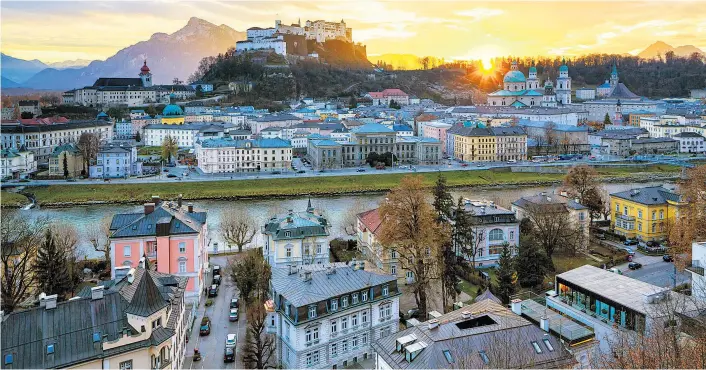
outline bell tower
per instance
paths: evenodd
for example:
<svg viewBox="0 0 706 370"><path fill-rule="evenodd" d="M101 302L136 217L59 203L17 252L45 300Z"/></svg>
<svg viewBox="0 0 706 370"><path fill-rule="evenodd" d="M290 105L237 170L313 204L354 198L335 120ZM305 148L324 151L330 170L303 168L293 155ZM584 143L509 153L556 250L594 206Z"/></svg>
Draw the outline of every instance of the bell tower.
<svg viewBox="0 0 706 370"><path fill-rule="evenodd" d="M144 60L144 63L140 70L139 78L140 77L141 78L143 86L146 87L152 87L152 78L151 80L152 75L149 68L146 63L146 60Z"/></svg>

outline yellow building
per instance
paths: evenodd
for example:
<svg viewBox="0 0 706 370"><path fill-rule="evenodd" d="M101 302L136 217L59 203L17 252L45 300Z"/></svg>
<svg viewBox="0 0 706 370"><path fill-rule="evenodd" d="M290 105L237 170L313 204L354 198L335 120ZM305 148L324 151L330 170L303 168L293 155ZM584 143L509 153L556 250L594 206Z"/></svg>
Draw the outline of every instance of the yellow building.
<svg viewBox="0 0 706 370"><path fill-rule="evenodd" d="M75 177L80 176L83 169L83 158L78 149L74 144L66 144L55 147L49 159L49 176L59 176L63 177L65 174L64 157L66 157L66 169L68 172L68 177Z"/></svg>
<svg viewBox="0 0 706 370"><path fill-rule="evenodd" d="M611 225L615 232L628 238L635 238L643 241L662 240L668 237L669 230L675 219L680 203L679 195L661 186L636 189L610 194L611 208L612 212Z"/></svg>
<svg viewBox="0 0 706 370"><path fill-rule="evenodd" d="M479 123L468 126L459 126L453 129L454 149L454 157L464 161L495 161L497 153L496 142L496 137L491 129L486 127L483 123Z"/></svg>
<svg viewBox="0 0 706 370"><path fill-rule="evenodd" d="M184 113L182 109L179 105L173 104L168 104L164 109L162 113L161 120L161 124L184 124L185 120Z"/></svg>
<svg viewBox="0 0 706 370"><path fill-rule="evenodd" d="M644 111L637 111L629 114L629 125L632 126L636 127L640 127L640 119L643 117L650 117L650 118L655 116L655 114L650 112Z"/></svg>

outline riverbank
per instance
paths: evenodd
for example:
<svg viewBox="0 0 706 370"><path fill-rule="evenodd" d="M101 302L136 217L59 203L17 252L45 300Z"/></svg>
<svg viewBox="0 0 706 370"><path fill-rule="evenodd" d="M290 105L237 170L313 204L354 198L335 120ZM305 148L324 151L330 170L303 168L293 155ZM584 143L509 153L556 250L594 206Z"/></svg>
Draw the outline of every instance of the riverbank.
<svg viewBox="0 0 706 370"><path fill-rule="evenodd" d="M333 196L349 194L384 192L398 185L402 177L409 175L402 173L387 174L382 173L371 175L260 179L254 180L195 182L186 182L176 181L172 183L57 185L28 187L23 192L34 194L41 207L60 207L78 205L122 203L142 203L155 194L168 199L176 198L181 193L186 200L220 199L225 200L283 197L308 195L317 196ZM472 171L449 171L443 173L450 187L534 186L555 184L562 181L564 174L516 173L505 170L476 170ZM646 167L631 167L601 168L597 170L603 182L635 182L669 180L679 175L679 167L664 165L655 165ZM425 186L432 187L439 173L427 172L417 174L423 177ZM11 206L2 199L2 207Z"/></svg>
<svg viewBox="0 0 706 370"><path fill-rule="evenodd" d="M30 203L27 197L21 194L16 193L12 192L2 191L0 193L0 203L3 207L14 208L18 208L22 207L27 204Z"/></svg>

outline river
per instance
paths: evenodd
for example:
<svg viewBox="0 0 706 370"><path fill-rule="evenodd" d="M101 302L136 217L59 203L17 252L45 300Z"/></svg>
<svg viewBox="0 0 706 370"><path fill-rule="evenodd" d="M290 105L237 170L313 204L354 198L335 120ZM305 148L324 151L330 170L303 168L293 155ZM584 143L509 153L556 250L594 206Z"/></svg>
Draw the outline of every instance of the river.
<svg viewBox="0 0 706 370"><path fill-rule="evenodd" d="M219 248L224 248L224 243L218 231L221 213L231 209L245 210L261 225L274 214L285 212L290 209L301 212L307 208L308 197L265 200L261 199L228 201L216 200L194 201L194 207L198 210L208 211L208 227L212 250L214 243L218 243ZM85 233L88 225L119 213L142 212L143 206L116 204L114 205L98 205L76 206L68 208L47 208L19 211L34 217L47 216L54 222L63 222L75 226L79 232L79 246L83 256L90 258L102 257L102 253L93 251ZM346 237L345 226L353 219L352 214L376 207L385 194L375 193L374 194L352 195L333 197L311 197L312 205L326 215L332 225L332 237ZM500 206L509 208L512 201L524 196L535 195L541 192L552 192L555 186L539 187L493 188L458 188L451 191L454 199L461 197L480 200L484 199L491 200ZM659 183L639 183L605 184L606 190L611 193L635 188L663 184ZM251 245L262 245L262 237L259 233Z"/></svg>

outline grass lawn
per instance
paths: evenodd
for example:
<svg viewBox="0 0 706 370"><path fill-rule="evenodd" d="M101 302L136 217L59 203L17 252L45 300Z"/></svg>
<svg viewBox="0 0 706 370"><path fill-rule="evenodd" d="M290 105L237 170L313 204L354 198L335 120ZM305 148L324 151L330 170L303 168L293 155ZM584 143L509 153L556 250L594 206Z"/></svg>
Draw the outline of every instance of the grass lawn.
<svg viewBox="0 0 706 370"><path fill-rule="evenodd" d="M112 202L140 202L148 200L153 194L168 199L174 198L182 193L185 199L230 199L271 196L327 195L364 192L387 191L399 185L401 178L410 174L377 173L368 175L309 177L293 178L264 178L253 180L193 182L176 181L169 183L60 185L32 187L29 191L34 193L41 205L69 203ZM514 185L536 185L562 181L564 174L514 173L507 171L478 170L474 171L451 171L442 173L451 187L473 186ZM647 168L621 167L620 168L600 169L599 173L604 177L629 175L636 172L653 172L657 173L678 172L673 166L660 165ZM423 177L425 185L431 188L439 174L432 172L414 174Z"/></svg>
<svg viewBox="0 0 706 370"><path fill-rule="evenodd" d="M555 254L552 256L552 260L556 269L556 275L578 267L588 264L588 265L599 266L601 263L587 256L580 254L575 255L577 256L568 256L559 254Z"/></svg>
<svg viewBox="0 0 706 370"><path fill-rule="evenodd" d="M24 205L29 203L28 199L24 195L16 193L4 191L0 191L0 202L3 207L20 207Z"/></svg>
<svg viewBox="0 0 706 370"><path fill-rule="evenodd" d="M138 155L157 155L161 154L161 147L159 146L145 146L138 149Z"/></svg>

